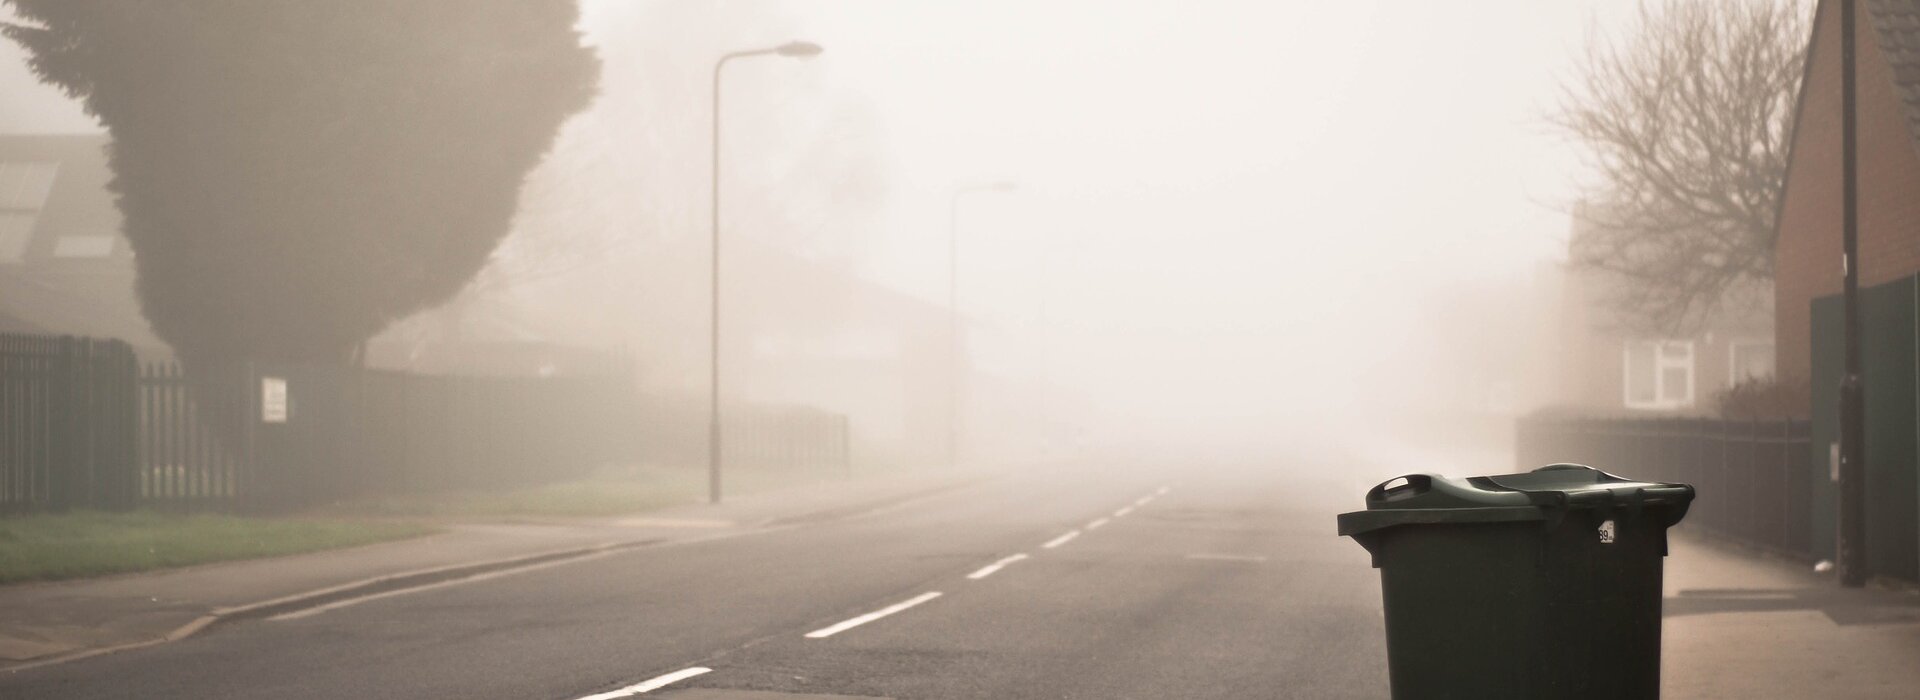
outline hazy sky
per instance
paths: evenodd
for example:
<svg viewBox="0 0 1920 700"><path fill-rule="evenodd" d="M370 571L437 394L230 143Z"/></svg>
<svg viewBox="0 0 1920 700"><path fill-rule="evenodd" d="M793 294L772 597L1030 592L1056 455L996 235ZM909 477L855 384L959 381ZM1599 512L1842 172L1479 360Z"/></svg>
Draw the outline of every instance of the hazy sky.
<svg viewBox="0 0 1920 700"><path fill-rule="evenodd" d="M826 54L808 64L742 63L740 71L818 71L818 80L867 99L883 144L889 200L866 270L878 280L935 299L944 299L948 197L954 184L1005 179L1020 185L1013 195L973 195L962 205L962 308L997 331L981 345L984 365L1033 368L1100 401L1186 423L1240 430L1293 413L1356 410L1397 382L1431 371L1421 311L1463 285L1522 287L1541 261L1559 256L1579 167L1578 154L1542 123L1593 22L1616 23L1634 9L1627 0L1478 0L1474 3L1042 0L967 1L769 0L742 4L780 16L796 35L764 36L765 44L801 37L825 45ZM59 93L34 84L8 42L0 52L0 131L71 131L89 124ZM586 0L586 28L596 41L620 41L593 26L615 0Z"/></svg>

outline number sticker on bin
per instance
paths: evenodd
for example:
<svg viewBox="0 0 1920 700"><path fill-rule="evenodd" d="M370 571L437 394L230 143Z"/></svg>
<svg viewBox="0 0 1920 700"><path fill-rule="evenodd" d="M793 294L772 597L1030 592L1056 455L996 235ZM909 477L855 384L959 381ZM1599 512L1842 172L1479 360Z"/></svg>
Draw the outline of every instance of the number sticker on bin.
<svg viewBox="0 0 1920 700"><path fill-rule="evenodd" d="M1615 520L1609 519L1601 523L1598 529L1598 535L1600 543L1610 544L1615 542L1616 534Z"/></svg>

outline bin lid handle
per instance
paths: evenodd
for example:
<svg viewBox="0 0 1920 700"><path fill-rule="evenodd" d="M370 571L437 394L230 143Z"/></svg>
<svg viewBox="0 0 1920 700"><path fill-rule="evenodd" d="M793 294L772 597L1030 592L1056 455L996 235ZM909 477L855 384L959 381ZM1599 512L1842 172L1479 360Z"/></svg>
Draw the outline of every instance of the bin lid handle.
<svg viewBox="0 0 1920 700"><path fill-rule="evenodd" d="M1377 484L1366 495L1366 503L1382 503L1409 499L1428 492L1432 486L1432 474L1409 474Z"/></svg>

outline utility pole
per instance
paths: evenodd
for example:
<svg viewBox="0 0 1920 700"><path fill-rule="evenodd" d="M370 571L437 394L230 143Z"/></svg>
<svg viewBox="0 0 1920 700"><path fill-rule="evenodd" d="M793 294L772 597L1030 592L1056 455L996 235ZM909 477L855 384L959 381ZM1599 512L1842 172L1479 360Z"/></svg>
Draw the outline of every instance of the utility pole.
<svg viewBox="0 0 1920 700"><path fill-rule="evenodd" d="M1855 0L1841 0L1843 209L1844 335L1844 375L1840 389L1840 431L1839 498L1836 554L1840 584L1846 587L1862 587L1868 576L1865 506L1866 449L1865 440L1865 388L1862 376L1858 244L1857 101Z"/></svg>

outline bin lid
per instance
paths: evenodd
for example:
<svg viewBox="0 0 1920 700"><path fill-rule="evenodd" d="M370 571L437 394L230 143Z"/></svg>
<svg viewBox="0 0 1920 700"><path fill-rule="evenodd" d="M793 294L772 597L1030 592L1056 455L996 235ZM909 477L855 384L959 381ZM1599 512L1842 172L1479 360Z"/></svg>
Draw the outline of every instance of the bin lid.
<svg viewBox="0 0 1920 700"><path fill-rule="evenodd" d="M1524 473L1459 478L1428 474L1410 474L1375 485L1366 495L1367 510L1341 514L1338 519L1340 535L1351 535L1399 525L1504 522L1547 520L1567 509L1624 509L1636 511L1652 507L1661 513L1668 527L1682 519L1695 493L1691 485L1636 481L1620 477L1585 465L1555 464Z"/></svg>

